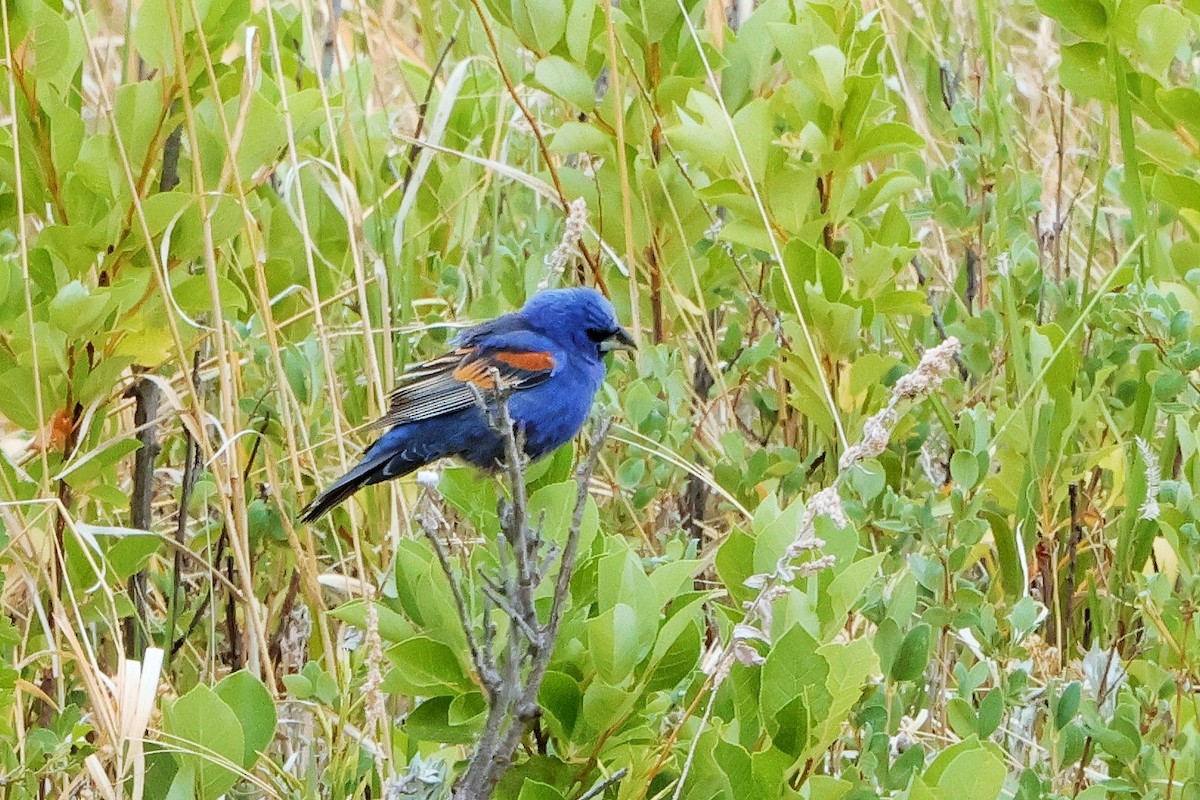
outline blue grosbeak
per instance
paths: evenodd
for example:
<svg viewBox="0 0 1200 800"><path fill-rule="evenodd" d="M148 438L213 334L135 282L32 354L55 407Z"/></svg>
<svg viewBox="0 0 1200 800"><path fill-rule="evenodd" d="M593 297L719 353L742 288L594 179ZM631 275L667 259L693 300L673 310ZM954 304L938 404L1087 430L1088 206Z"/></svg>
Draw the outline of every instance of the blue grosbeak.
<svg viewBox="0 0 1200 800"><path fill-rule="evenodd" d="M360 463L324 491L301 512L300 521L313 522L362 487L403 476L443 457L456 456L484 470L493 470L503 462L505 442L479 401L494 405L497 376L515 426L524 434L524 454L536 461L573 438L585 422L605 374L604 355L613 350L634 348L634 339L618 323L612 306L604 296L590 287L540 291L521 309L469 329L458 335L453 352L406 369L393 393L388 412L376 425L392 427L367 449Z"/></svg>

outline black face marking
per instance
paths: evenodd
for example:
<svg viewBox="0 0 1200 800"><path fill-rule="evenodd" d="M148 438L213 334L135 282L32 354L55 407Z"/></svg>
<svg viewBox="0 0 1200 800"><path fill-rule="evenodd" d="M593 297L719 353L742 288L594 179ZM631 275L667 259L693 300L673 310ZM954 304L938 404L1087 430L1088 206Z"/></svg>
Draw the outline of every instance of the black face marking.
<svg viewBox="0 0 1200 800"><path fill-rule="evenodd" d="M610 330L597 329L593 328L586 331L588 338L592 341L598 344L612 338L618 332L614 329Z"/></svg>

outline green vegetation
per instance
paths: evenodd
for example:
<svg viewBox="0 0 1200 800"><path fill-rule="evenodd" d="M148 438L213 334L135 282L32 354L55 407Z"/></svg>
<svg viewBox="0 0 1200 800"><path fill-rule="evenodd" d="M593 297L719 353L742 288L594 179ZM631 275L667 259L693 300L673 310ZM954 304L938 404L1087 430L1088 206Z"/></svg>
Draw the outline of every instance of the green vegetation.
<svg viewBox="0 0 1200 800"><path fill-rule="evenodd" d="M1200 798L1200 529L1200 4L1194 0L879 0L678 0L369 0L365 3L15 0L0 4L0 499L0 798L449 797L484 732L489 698L459 618L503 649L518 633L491 604L484 578L501 563L499 499L514 487L458 467L364 491L313 528L293 523L297 509L355 460L400 368L444 349L458 325L513 309L540 286L601 285L642 343L636 359L613 359L598 413L614 418L581 510L578 557L539 706L495 792L513 798L910 798ZM527 471L528 517L550 542L565 543L576 501L573 467L590 450L588 436ZM550 580L533 597L544 619L554 590Z"/></svg>

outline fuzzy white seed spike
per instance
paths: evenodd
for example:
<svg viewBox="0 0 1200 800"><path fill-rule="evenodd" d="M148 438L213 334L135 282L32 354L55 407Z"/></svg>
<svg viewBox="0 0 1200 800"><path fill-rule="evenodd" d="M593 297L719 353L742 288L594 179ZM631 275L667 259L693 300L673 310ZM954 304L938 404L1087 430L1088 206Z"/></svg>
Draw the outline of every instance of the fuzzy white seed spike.
<svg viewBox="0 0 1200 800"><path fill-rule="evenodd" d="M1145 465L1146 497L1139 510L1139 520L1157 520L1161 511L1158 502L1160 487L1161 468L1158 456L1151 448L1145 440L1140 437L1136 437L1136 443Z"/></svg>
<svg viewBox="0 0 1200 800"><path fill-rule="evenodd" d="M557 283L559 278L563 275L586 229L588 214L586 202L583 198L577 198L569 203L563 234L559 242L545 260L547 274L539 284L539 289L547 288L553 283Z"/></svg>

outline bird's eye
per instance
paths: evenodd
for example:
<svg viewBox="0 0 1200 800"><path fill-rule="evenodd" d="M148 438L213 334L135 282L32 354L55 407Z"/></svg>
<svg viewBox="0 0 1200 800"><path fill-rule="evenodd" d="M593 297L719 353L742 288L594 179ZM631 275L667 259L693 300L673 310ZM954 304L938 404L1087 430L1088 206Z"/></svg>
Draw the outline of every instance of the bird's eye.
<svg viewBox="0 0 1200 800"><path fill-rule="evenodd" d="M614 334L614 332L600 329L587 329L587 335L590 340L596 343L601 343L611 338Z"/></svg>

